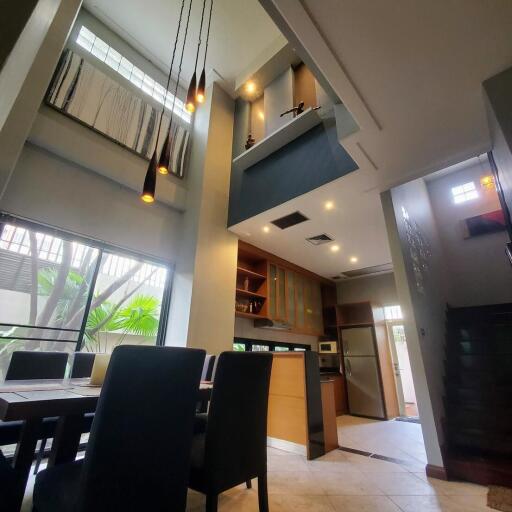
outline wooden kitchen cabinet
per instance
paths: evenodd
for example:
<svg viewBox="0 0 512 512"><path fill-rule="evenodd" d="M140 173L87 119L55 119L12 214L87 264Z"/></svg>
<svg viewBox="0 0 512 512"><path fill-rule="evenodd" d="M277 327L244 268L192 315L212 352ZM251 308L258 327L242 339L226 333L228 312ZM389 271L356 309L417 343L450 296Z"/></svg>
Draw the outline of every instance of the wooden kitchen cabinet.
<svg viewBox="0 0 512 512"><path fill-rule="evenodd" d="M329 374L329 378L333 379L334 383L334 391L335 399L336 415L339 416L348 413L348 407L346 393L345 380L342 374Z"/></svg>

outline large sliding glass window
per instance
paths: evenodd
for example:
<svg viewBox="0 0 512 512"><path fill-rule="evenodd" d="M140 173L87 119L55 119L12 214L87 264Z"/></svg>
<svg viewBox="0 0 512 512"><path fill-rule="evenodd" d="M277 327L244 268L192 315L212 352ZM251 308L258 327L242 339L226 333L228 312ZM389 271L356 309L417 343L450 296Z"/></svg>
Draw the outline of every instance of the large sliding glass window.
<svg viewBox="0 0 512 512"><path fill-rule="evenodd" d="M109 352L118 344L154 344L160 341L162 303L167 304L171 270L167 266L130 255L90 240L74 238L54 230L50 230L3 216L0 221L0 381L4 378L13 351L20 350L50 351L54 350L72 352L79 350L98 352Z"/></svg>

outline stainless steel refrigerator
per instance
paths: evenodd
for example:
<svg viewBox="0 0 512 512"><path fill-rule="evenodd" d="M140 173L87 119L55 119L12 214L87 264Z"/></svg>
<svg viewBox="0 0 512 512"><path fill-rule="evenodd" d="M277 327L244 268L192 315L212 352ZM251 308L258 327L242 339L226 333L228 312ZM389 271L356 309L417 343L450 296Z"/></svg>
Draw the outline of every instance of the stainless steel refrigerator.
<svg viewBox="0 0 512 512"><path fill-rule="evenodd" d="M380 418L385 418L385 411L379 371L379 361L374 340L373 327L342 328L342 339L344 363L346 378L349 407L350 414Z"/></svg>

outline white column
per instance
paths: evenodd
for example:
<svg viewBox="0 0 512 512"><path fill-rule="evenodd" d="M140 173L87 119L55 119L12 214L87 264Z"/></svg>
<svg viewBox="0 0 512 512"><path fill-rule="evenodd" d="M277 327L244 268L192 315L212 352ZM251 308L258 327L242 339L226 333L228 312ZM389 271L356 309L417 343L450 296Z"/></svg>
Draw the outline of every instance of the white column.
<svg viewBox="0 0 512 512"><path fill-rule="evenodd" d="M30 130L46 91L70 30L81 6L82 0L39 0L30 10L20 4L24 2L9 2L5 16L17 20L20 34L0 34L0 43L8 45L9 53L1 65L0 74L0 201L5 191L6 187Z"/></svg>
<svg viewBox="0 0 512 512"><path fill-rule="evenodd" d="M183 228L176 266L166 342L167 345L204 348L210 353L218 353L224 350L231 350L233 341L237 251L237 238L227 230L227 220L231 166L234 110L234 102L217 84L208 89L206 103L198 108L194 124L193 142L187 180L188 190L186 211L183 215Z"/></svg>

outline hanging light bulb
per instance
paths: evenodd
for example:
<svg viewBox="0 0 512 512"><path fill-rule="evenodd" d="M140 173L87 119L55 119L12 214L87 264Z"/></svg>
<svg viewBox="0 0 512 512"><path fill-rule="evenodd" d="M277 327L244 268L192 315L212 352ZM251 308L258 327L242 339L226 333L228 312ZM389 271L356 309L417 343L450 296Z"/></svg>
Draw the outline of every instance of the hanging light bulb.
<svg viewBox="0 0 512 512"><path fill-rule="evenodd" d="M170 135L172 123L172 112L166 139L165 139L160 157L157 165L157 154L163 116L165 108L175 56L179 38L183 12L186 0L182 0L173 52L165 90L162 109L158 126L154 151L148 167L143 186L143 190L140 196L143 201L147 203L153 203L155 198L157 167L160 174L168 174L169 170L170 154ZM192 0L190 0L187 20L180 64L180 71L189 23ZM172 104L174 109L175 96ZM179 81L179 73L178 75L178 83Z"/></svg>
<svg viewBox="0 0 512 512"><path fill-rule="evenodd" d="M197 93L196 89L197 81L196 72L201 42L202 29L203 25L206 0L203 0L203 5L201 19L198 41L197 48L194 70L190 83L187 94L186 102L185 107L188 112L193 113L196 109L196 93Z"/></svg>
<svg viewBox="0 0 512 512"><path fill-rule="evenodd" d="M157 163L156 148L149 163L149 164L145 179L142 193L140 197L144 202L148 203L152 203L155 201L156 179L156 161Z"/></svg>
<svg viewBox="0 0 512 512"><path fill-rule="evenodd" d="M158 173L165 175L169 174L170 153L171 149L170 138L170 133L171 125L170 125L166 136L160 156L158 164Z"/></svg>
<svg viewBox="0 0 512 512"><path fill-rule="evenodd" d="M204 103L205 101L205 69L203 68L198 85L196 95L196 101L200 104Z"/></svg>
<svg viewBox="0 0 512 512"><path fill-rule="evenodd" d="M211 5L210 9L208 25L207 34L203 64L203 68L198 85L197 90L196 97L196 101L201 104L205 102L206 97L205 92L206 83L205 76L205 69L207 53L208 49L209 37L211 21L213 6L213 0L211 0Z"/></svg>
<svg viewBox="0 0 512 512"><path fill-rule="evenodd" d="M187 94L186 103L185 107L188 112L192 113L195 111L196 107L195 103L196 95L196 72L194 71L188 90Z"/></svg>

